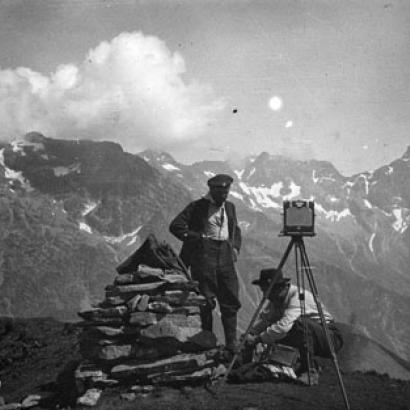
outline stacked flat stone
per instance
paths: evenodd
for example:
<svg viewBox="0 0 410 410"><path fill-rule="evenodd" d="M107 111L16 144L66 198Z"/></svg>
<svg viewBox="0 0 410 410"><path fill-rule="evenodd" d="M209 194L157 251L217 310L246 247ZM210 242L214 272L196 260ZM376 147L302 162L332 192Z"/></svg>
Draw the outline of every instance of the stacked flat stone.
<svg viewBox="0 0 410 410"><path fill-rule="evenodd" d="M148 384L195 380L210 377L217 367L214 359L217 352L215 334L201 330L200 307L206 300L198 291L198 284L186 276L183 271L154 268L144 265L139 265L135 272L117 275L112 285L106 286L105 299L96 308L78 313L82 320L83 331L80 337L81 352L85 360L81 364L75 374L79 390L121 383Z"/></svg>

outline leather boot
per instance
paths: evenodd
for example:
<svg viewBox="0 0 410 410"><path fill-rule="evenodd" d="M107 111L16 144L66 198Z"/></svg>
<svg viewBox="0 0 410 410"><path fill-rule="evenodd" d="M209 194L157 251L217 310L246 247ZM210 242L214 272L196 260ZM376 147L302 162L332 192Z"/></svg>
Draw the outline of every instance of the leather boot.
<svg viewBox="0 0 410 410"><path fill-rule="evenodd" d="M237 314L227 316L223 315L221 317L224 330L226 344L225 345L225 349L233 353L238 353L239 349L239 344L237 340Z"/></svg>

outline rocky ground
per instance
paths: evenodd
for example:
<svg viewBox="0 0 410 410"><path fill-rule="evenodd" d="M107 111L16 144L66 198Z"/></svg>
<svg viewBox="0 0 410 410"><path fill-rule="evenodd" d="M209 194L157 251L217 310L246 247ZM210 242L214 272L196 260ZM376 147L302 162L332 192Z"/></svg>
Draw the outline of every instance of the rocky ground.
<svg viewBox="0 0 410 410"><path fill-rule="evenodd" d="M21 403L29 394L36 394L42 397L36 408L43 409L69 409L80 408L76 404L77 394L74 381L74 370L81 358L78 343L78 335L80 331L75 324L58 322L52 319L11 320L2 318L0 322L0 378L1 382L0 395L6 403ZM324 361L319 386L306 387L290 383L255 383L200 386L159 387L150 392L131 392L123 388L111 388L104 391L95 409L169 409L266 409L270 408L291 409L345 409L337 378L331 361ZM343 372L343 378L350 403L352 409L410 409L410 382L391 378L372 372Z"/></svg>

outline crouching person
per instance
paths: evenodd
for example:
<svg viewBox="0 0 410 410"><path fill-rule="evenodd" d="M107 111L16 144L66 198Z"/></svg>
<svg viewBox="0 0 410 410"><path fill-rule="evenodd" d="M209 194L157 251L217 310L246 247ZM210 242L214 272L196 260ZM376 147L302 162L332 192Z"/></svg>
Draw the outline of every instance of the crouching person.
<svg viewBox="0 0 410 410"><path fill-rule="evenodd" d="M260 272L260 278L251 283L257 285L265 295L269 288L273 275L277 275L277 279L268 296L267 294L268 303L247 335L245 341L245 347L248 351L259 343L263 343L271 346L276 343L293 347L299 349L300 359L300 365L297 370L297 375L301 381L307 384L318 384L318 368L314 356L330 358L331 354L315 301L312 293L307 290L304 291L305 299L305 316L301 316L301 306L297 287L291 283L289 278L284 278L281 271L273 269L265 269ZM341 334L334 323L333 318L322 304L322 309L336 353L343 346L343 340ZM304 327L305 320L307 332L305 336ZM311 368L308 367L309 360Z"/></svg>

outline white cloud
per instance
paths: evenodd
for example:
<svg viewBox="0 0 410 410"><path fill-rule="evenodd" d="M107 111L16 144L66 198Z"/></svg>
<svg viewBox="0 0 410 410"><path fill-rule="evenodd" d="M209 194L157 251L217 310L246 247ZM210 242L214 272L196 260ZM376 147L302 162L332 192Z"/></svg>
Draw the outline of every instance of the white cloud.
<svg viewBox="0 0 410 410"><path fill-rule="evenodd" d="M96 139L113 139L120 142L128 149L140 149L149 146L166 147L178 142L200 137L223 107L223 102L215 98L210 87L194 81L188 83L181 76L186 72L185 61L179 53L172 53L159 38L151 36L144 36L141 32L121 33L109 42L103 42L89 52L80 65L68 64L60 65L51 75L47 76L27 68L0 70L0 120L2 124L0 135L1 139L11 139L33 130L41 132L48 136L74 138L78 136Z"/></svg>
<svg viewBox="0 0 410 410"><path fill-rule="evenodd" d="M285 128L291 128L293 126L293 122L292 120L288 120L285 124Z"/></svg>

